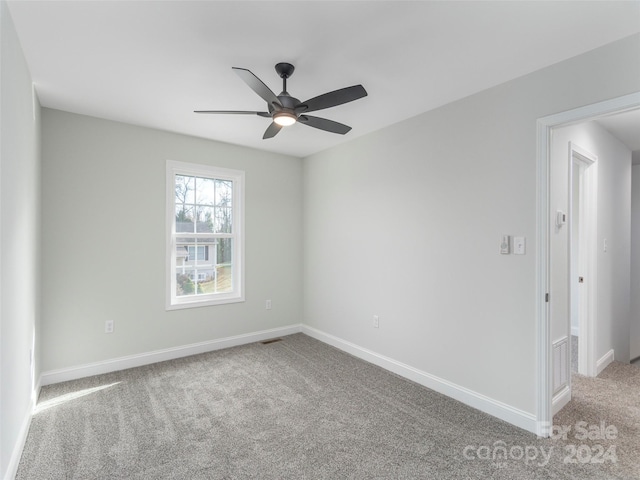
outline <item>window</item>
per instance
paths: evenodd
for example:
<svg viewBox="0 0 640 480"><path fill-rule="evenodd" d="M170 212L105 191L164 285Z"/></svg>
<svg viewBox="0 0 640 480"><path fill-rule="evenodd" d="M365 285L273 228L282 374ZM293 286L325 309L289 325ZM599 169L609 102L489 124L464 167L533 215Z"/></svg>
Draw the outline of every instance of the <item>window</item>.
<svg viewBox="0 0 640 480"><path fill-rule="evenodd" d="M244 172L202 165L167 161L167 260L168 264L167 287L167 309L175 309L244 301L243 284L243 200Z"/></svg>
<svg viewBox="0 0 640 480"><path fill-rule="evenodd" d="M191 259L204 260L208 260L208 256L209 246L202 246L189 245L187 247L188 253L188 257Z"/></svg>

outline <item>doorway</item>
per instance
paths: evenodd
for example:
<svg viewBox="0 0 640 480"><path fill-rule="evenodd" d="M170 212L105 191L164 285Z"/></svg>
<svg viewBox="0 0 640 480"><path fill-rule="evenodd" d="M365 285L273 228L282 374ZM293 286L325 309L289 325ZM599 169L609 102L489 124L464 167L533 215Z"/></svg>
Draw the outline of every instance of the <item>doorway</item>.
<svg viewBox="0 0 640 480"><path fill-rule="evenodd" d="M553 397L558 391L553 379L564 378L554 370L553 358L558 350L565 368L569 362L568 356L571 349L564 348L561 341L559 350L553 342L556 332L552 337L551 306L555 308L564 301L568 305L563 309L566 321L566 336L570 335L568 317L571 290L569 283L551 292L550 277L551 269L557 262L552 263L550 255L553 229L557 227L552 211L553 199L551 195L550 173L551 167L551 142L553 129L594 119L597 117L640 108L640 92L632 94L538 119L537 128L537 215L536 270L537 274L536 289L537 345L538 356L537 375L537 432L539 436L547 437L551 434L553 414ZM596 295L586 295L588 312L595 312L593 305ZM564 390L563 400L570 399L570 385ZM565 259L566 276L570 278L569 259ZM587 342L593 342L595 338L587 333ZM587 343L587 348L583 348L583 355L588 354L589 348ZM584 172L597 171L588 166ZM589 369L589 358L584 361ZM566 171L572 169L573 160ZM569 179L570 175L565 174L565 178ZM587 330L591 327L587 324Z"/></svg>

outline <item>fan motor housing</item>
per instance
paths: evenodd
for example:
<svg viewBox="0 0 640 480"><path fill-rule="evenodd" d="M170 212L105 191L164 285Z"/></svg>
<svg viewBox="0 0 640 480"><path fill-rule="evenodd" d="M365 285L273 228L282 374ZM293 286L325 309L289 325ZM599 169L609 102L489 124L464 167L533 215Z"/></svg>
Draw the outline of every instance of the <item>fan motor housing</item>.
<svg viewBox="0 0 640 480"><path fill-rule="evenodd" d="M282 94L278 96L278 98L285 109L289 109L293 110L294 108L300 104L300 102L298 99L287 94Z"/></svg>
<svg viewBox="0 0 640 480"><path fill-rule="evenodd" d="M295 109L300 103L299 99L291 96L283 92L283 93L277 97L281 104L283 108L281 110L292 114L296 116ZM276 109L273 104L269 104L268 107L269 113L273 113Z"/></svg>

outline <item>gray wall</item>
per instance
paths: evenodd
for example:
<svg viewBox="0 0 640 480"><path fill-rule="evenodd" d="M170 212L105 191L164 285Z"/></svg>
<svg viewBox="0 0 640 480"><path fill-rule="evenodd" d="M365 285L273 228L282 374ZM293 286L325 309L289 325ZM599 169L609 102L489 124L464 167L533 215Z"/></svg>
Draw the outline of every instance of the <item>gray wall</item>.
<svg viewBox="0 0 640 480"><path fill-rule="evenodd" d="M40 108L32 93L32 81L6 3L0 0L0 96L1 102L0 141L0 306L0 478L13 477L31 412L34 377L39 376L38 355L32 371L31 360L35 334L39 340L39 288L40 274L39 261L40 187L39 183L40 169L39 146Z"/></svg>
<svg viewBox="0 0 640 480"><path fill-rule="evenodd" d="M305 159L304 184L305 324L526 412L536 413L536 332L535 298L536 266L536 119L640 90L640 36L636 35L472 96ZM503 256L498 253L501 234L523 235L528 243L526 256ZM373 314L380 315L380 329L371 328Z"/></svg>
<svg viewBox="0 0 640 480"><path fill-rule="evenodd" d="M302 311L302 197L301 186L302 164L300 159L43 108L42 132L43 164L43 336L42 369L47 371L300 323ZM246 171L245 229L246 233L246 302L165 312L165 171L167 159L238 169ZM107 319L115 320L115 334L104 334L104 324ZM272 299L273 310L265 310L265 299Z"/></svg>

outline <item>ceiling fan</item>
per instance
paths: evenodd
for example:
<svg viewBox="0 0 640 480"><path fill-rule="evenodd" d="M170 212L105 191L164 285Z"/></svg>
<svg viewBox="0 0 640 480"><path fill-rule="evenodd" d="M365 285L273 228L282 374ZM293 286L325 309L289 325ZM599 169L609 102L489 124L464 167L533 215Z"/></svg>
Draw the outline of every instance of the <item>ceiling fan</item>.
<svg viewBox="0 0 640 480"><path fill-rule="evenodd" d="M307 115L307 113L332 107L353 101L366 96L367 92L362 85L356 85L329 92L315 97L303 102L291 96L287 91L287 79L294 73L294 66L288 63L283 62L275 65L275 70L283 80L283 91L277 96L254 74L248 69L233 67L233 69L248 86L263 99L267 102L267 111L232 111L198 110L193 112L205 114L239 114L256 115L267 118L271 118L272 122L263 135L263 139L271 138L278 134L282 127L292 125L296 122L322 130L343 135L350 131L352 127L327 119Z"/></svg>

